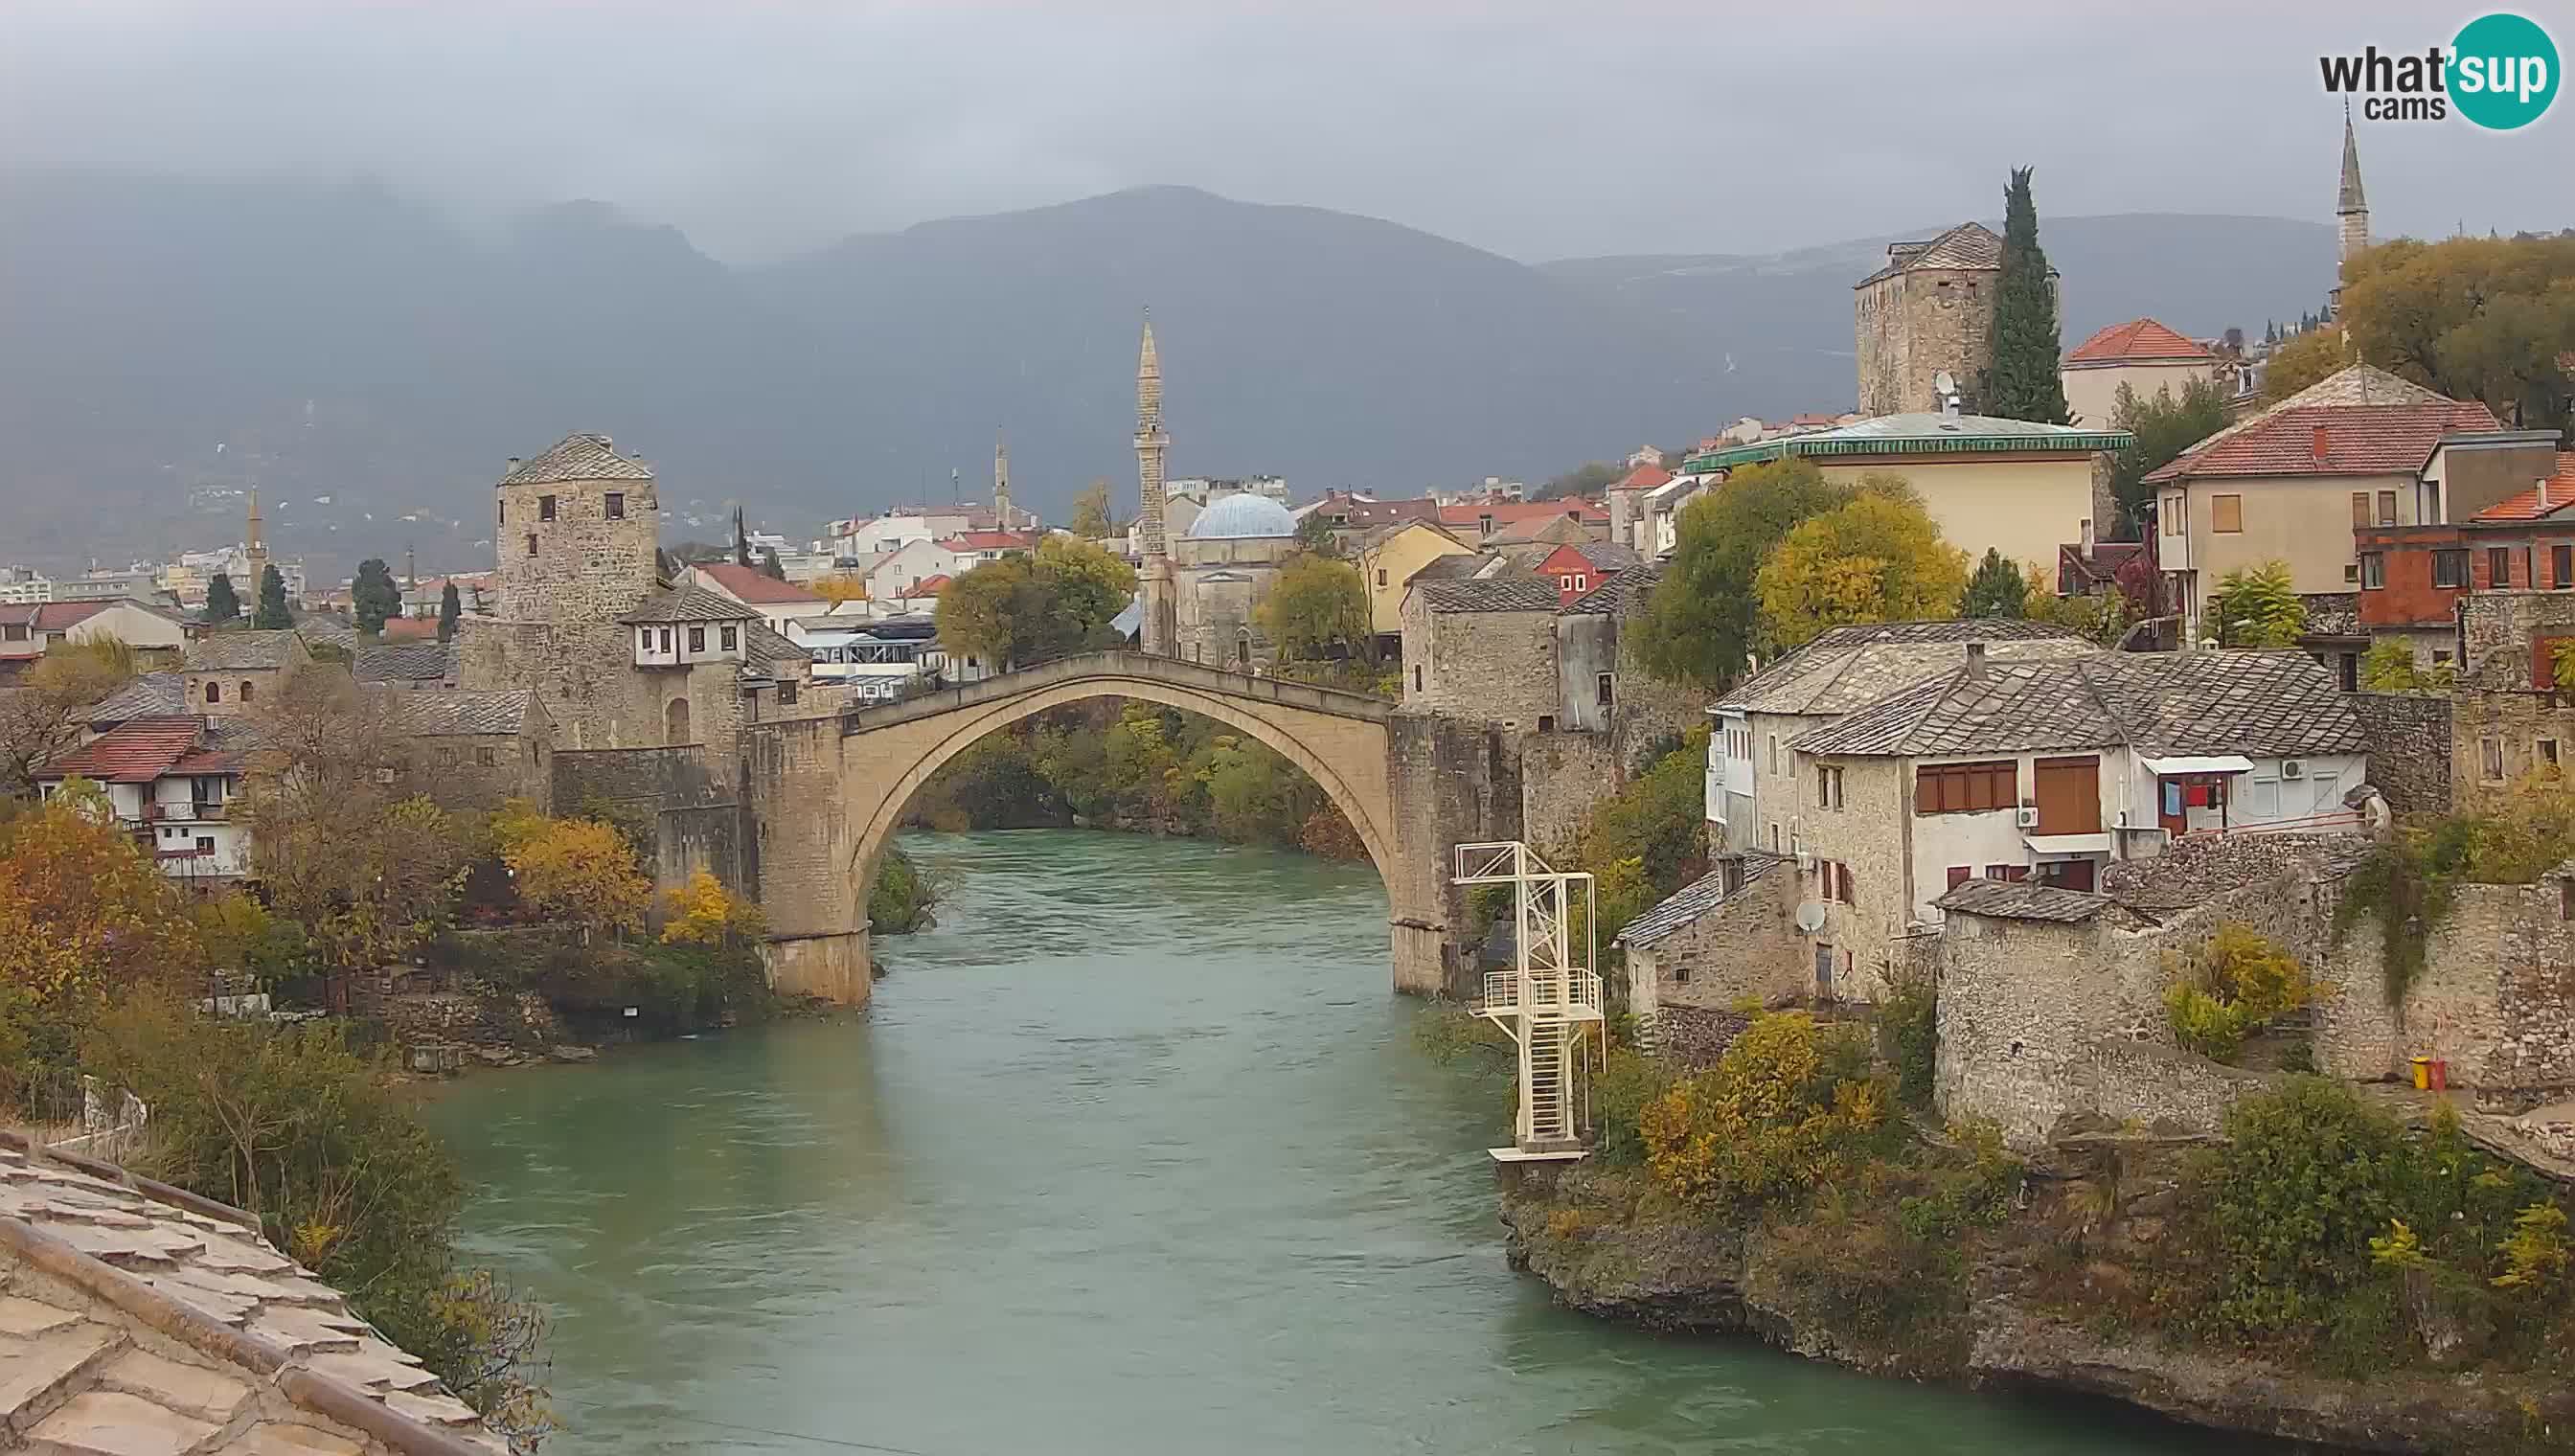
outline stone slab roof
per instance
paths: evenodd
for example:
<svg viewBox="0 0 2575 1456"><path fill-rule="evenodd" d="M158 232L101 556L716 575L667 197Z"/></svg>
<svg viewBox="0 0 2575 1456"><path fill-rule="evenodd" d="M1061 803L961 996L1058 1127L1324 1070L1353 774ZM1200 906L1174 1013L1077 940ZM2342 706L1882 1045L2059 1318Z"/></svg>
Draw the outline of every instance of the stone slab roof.
<svg viewBox="0 0 2575 1456"><path fill-rule="evenodd" d="M303 658L302 644L293 630L227 632L215 634L189 646L183 664L187 672L231 672L287 669Z"/></svg>
<svg viewBox="0 0 2575 1456"><path fill-rule="evenodd" d="M1725 902L1729 895L1720 866L1715 866L1630 922L1618 932L1614 943L1647 947L1661 941ZM1777 857L1754 851L1741 855L1742 873L1734 894L1764 877L1781 861Z"/></svg>
<svg viewBox="0 0 2575 1456"><path fill-rule="evenodd" d="M1854 287L1865 287L1895 275L1919 269L1999 270L2003 243L2001 237L1979 223L1970 221L1953 227L1924 242L1901 242L1888 246L1889 262Z"/></svg>
<svg viewBox="0 0 2575 1456"><path fill-rule="evenodd" d="M1663 572L1661 562L1627 567L1618 571L1604 583L1578 598L1563 610L1574 613L1608 615L1624 618L1633 617L1641 611Z"/></svg>
<svg viewBox="0 0 2575 1456"><path fill-rule="evenodd" d="M748 663L758 669L774 670L812 664L811 651L769 628L765 622L756 619L745 626L745 650ZM801 672L789 676L804 676Z"/></svg>
<svg viewBox="0 0 2575 1456"><path fill-rule="evenodd" d="M185 713L185 680L181 673L174 671L141 674L82 715L84 721L94 725L151 716L171 716Z"/></svg>
<svg viewBox="0 0 2575 1456"><path fill-rule="evenodd" d="M2107 895L2063 888L2034 881L2005 881L1969 877L1932 902L1943 911L1958 911L2000 918L2076 923L2091 919L2113 902Z"/></svg>
<svg viewBox="0 0 2575 1456"><path fill-rule="evenodd" d="M1791 746L1808 753L1877 756L1935 756L2126 745L2152 756L2226 753L2265 756L2363 752L2369 738L2346 703L2332 674L2303 653L2222 651L2163 654L2098 654L2078 659L1985 663L1980 672L1962 665L1798 737Z"/></svg>
<svg viewBox="0 0 2575 1456"><path fill-rule="evenodd" d="M391 644L361 647L353 654L352 675L360 683L411 683L452 681L458 671L454 644L431 641Z"/></svg>
<svg viewBox="0 0 2575 1456"><path fill-rule="evenodd" d="M1432 613L1555 612L1561 597L1554 585L1526 576L1499 576L1490 578L1459 580L1416 580L1415 590L1420 592Z"/></svg>
<svg viewBox="0 0 2575 1456"><path fill-rule="evenodd" d="M744 622L758 620L756 610L693 585L683 585L659 590L647 597L619 621L627 625L694 623Z"/></svg>
<svg viewBox="0 0 2575 1456"><path fill-rule="evenodd" d="M421 736L518 734L526 727L535 693L533 689L490 691L439 689L390 695L393 722L403 733Z"/></svg>
<svg viewBox="0 0 2575 1456"><path fill-rule="evenodd" d="M617 454L609 437L600 434L574 433L536 457L517 464L500 482L503 486L610 480L654 481L655 477L645 463Z"/></svg>
<svg viewBox="0 0 2575 1456"><path fill-rule="evenodd" d="M1855 712L1896 691L1963 664L1966 643L1985 642L1990 660L2088 656L2102 651L2095 645L2061 628L2015 619L1974 619L1962 621L1884 623L1831 629L1768 668L1717 703L1718 711L1824 716Z"/></svg>
<svg viewBox="0 0 2575 1456"><path fill-rule="evenodd" d="M143 1456L463 1456L504 1451L504 1443L417 1361L352 1312L343 1296L267 1243L250 1215L90 1160L38 1155L14 1135L0 1141L0 1427L32 1450Z"/></svg>

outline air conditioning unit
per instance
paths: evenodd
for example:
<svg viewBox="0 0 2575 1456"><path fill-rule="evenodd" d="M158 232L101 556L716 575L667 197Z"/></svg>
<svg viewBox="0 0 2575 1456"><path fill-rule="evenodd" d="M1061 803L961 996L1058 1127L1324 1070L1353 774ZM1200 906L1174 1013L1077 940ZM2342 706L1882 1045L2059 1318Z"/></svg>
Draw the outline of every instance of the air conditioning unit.
<svg viewBox="0 0 2575 1456"><path fill-rule="evenodd" d="M1800 874L1812 871L1815 856L1808 852L1799 849L1794 856L1796 869Z"/></svg>
<svg viewBox="0 0 2575 1456"><path fill-rule="evenodd" d="M2285 779L2296 779L2303 777L2305 765L2301 759L2285 758L2280 761L2280 776Z"/></svg>
<svg viewBox="0 0 2575 1456"><path fill-rule="evenodd" d="M2016 809L2016 826L2023 828L2035 828L2039 820L2039 810L2034 806L2022 806Z"/></svg>

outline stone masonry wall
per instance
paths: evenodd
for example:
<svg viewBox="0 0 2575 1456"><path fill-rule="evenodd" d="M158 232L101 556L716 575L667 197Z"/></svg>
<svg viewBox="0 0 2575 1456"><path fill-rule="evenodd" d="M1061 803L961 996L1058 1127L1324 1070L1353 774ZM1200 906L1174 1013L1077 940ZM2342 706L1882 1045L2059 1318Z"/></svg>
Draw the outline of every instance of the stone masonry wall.
<svg viewBox="0 0 2575 1456"><path fill-rule="evenodd" d="M1651 766L1649 752L1658 741L1712 726L1708 711L1714 696L1697 688L1658 681L1640 662L1638 643L1640 635L1633 620L1622 618L1615 686L1616 705L1612 721L1613 744L1619 761L1631 776Z"/></svg>
<svg viewBox="0 0 2575 1456"><path fill-rule="evenodd" d="M1526 734L1518 739L1521 790L1520 835L1545 854L1568 849L1578 837L1594 804L1618 790L1623 777L1607 733L1557 730Z"/></svg>
<svg viewBox="0 0 2575 1456"><path fill-rule="evenodd" d="M1959 384L1966 413L1978 412L1990 369L1992 320L1997 273L1990 270L1918 269L1889 277L1856 292L1854 301L1860 414L1871 416L1941 409L1933 383L1938 372L1949 371Z"/></svg>
<svg viewBox="0 0 2575 1456"><path fill-rule="evenodd" d="M2575 764L2575 694L2460 688L2451 696L2446 763L2450 806L2464 812L2491 812L2515 791L2515 785L2550 763L2548 747L2553 745L2559 768ZM2500 772L2488 773L2489 760Z"/></svg>
<svg viewBox="0 0 2575 1456"><path fill-rule="evenodd" d="M414 758L405 781L449 811L491 811L511 799L525 800L538 812L552 812L552 749L539 725L536 730L520 734L442 734L422 737L414 745Z"/></svg>
<svg viewBox="0 0 2575 1456"><path fill-rule="evenodd" d="M1553 614L1543 612L1429 613L1419 592L1407 594L1404 609L1404 708L1515 726L1521 730L1535 730L1541 716L1552 718L1560 714ZM1421 687L1414 688L1416 669Z"/></svg>
<svg viewBox="0 0 2575 1456"><path fill-rule="evenodd" d="M708 869L729 886L741 891L756 891L757 879L751 832L744 822L737 787L728 775L730 763L699 746L646 748L567 750L554 754L554 795L561 812L578 813L604 807L620 818L653 823L656 886L667 889L685 883L699 867Z"/></svg>
<svg viewBox="0 0 2575 1456"><path fill-rule="evenodd" d="M2366 731L2369 740L2368 781L2379 788L2395 812L2448 812L2452 803L2452 704L2449 698L2428 695L2365 693L2348 696L2345 701Z"/></svg>
<svg viewBox="0 0 2575 1456"><path fill-rule="evenodd" d="M2444 1058L2450 1085L2474 1090L2481 1102L2519 1110L2575 1088L2575 889L2561 872L2532 885L2460 885L2451 910L2430 933L2423 967L2400 1007L2389 1007L2384 991L2381 944L2375 919L2364 917L2331 949L2327 967L2335 989L2317 1008L2315 1040L2318 1065L2332 1074L2362 1081L2410 1076L2409 1058L2420 1055Z"/></svg>
<svg viewBox="0 0 2575 1456"><path fill-rule="evenodd" d="M2575 635L2575 593L2543 590L2478 591L2460 601L2461 682L2485 688L2530 689L2534 640Z"/></svg>
<svg viewBox="0 0 2575 1456"><path fill-rule="evenodd" d="M1797 879L1788 865L1775 865L1712 909L1653 945L1628 947L1628 1009L1643 1013L1671 1007L1726 1010L1746 1000L1768 1005L1802 998L1813 991L1812 970L1797 970L1807 945L1795 932L1791 918L1797 896Z"/></svg>
<svg viewBox="0 0 2575 1456"><path fill-rule="evenodd" d="M1389 788L1397 838L1387 884L1395 916L1392 936L1397 990L1464 997L1476 989L1473 959L1462 952L1468 924L1464 890L1452 883L1455 843L1523 838L1520 816L1522 785L1516 742L1495 726L1406 712L1387 720ZM1437 906L1435 915L1405 908Z"/></svg>

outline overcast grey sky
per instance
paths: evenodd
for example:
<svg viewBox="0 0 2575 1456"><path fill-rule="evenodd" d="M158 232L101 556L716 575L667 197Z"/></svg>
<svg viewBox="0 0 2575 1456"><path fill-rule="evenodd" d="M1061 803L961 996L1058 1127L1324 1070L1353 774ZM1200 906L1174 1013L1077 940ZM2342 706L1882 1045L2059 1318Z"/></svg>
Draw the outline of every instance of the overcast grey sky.
<svg viewBox="0 0 2575 1456"><path fill-rule="evenodd" d="M2330 218L2340 115L2318 83L2318 49L2423 49L2481 9L2416 3L1834 3L1780 5L1277 0L1276 4L662 3L658 0L12 0L0 9L0 167L379 178L401 191L478 212L585 197L683 228L704 250L732 260L767 258L946 215L1012 210L1148 183L1188 183L1249 201L1311 204L1386 218L1525 260L1600 253L1768 251L1996 213L2006 165L2036 163L2042 212L2199 211ZM2551 116L2524 134L2486 134L2463 122L2362 125L2363 162L2380 235L2574 225L2575 101L2561 98ZM2575 14L2553 0L2531 7L2575 58Z"/></svg>

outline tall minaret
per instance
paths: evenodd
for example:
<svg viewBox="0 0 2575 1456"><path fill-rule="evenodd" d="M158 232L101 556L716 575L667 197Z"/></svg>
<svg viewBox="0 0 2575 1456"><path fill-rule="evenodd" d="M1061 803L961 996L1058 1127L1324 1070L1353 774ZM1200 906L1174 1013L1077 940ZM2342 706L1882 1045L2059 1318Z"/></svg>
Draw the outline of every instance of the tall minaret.
<svg viewBox="0 0 2575 1456"><path fill-rule="evenodd" d="M1011 500L1007 448L1002 434L998 428L994 466L994 503L997 530L1010 531L1017 529Z"/></svg>
<svg viewBox="0 0 2575 1456"><path fill-rule="evenodd" d="M268 565L268 555L263 540L262 522L256 485L248 489L248 512L246 528L245 557L249 582L244 590L247 600L255 605Z"/></svg>
<svg viewBox="0 0 2575 1456"><path fill-rule="evenodd" d="M2338 265L2370 246L2368 211L2357 153L2356 138L2347 103L2338 198L2336 211L2339 220Z"/></svg>
<svg viewBox="0 0 2575 1456"><path fill-rule="evenodd" d="M1139 525L1144 561L1140 577L1141 622L1140 641L1146 653L1172 657L1178 652L1173 570L1168 556L1165 526L1165 458L1170 441L1162 426L1162 376L1148 308L1143 330L1138 373L1138 425L1134 443L1139 456L1141 495Z"/></svg>

